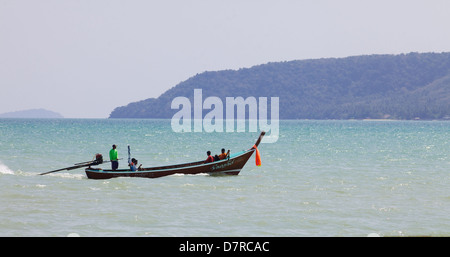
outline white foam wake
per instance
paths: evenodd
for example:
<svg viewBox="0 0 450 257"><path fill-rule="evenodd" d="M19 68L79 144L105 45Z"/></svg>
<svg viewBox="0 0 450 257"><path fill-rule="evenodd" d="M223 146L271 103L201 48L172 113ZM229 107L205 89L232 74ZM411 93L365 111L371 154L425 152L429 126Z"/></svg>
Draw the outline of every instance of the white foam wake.
<svg viewBox="0 0 450 257"><path fill-rule="evenodd" d="M5 165L4 164L0 162L0 174L14 174L14 172Z"/></svg>

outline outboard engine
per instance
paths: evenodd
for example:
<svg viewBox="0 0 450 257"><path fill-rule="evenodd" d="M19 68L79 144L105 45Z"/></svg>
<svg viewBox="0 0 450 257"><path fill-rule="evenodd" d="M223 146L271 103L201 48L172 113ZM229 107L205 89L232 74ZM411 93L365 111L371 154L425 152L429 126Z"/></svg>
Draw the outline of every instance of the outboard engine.
<svg viewBox="0 0 450 257"><path fill-rule="evenodd" d="M102 154L97 153L95 156L95 162L94 160L93 165L98 165L103 163L103 158Z"/></svg>

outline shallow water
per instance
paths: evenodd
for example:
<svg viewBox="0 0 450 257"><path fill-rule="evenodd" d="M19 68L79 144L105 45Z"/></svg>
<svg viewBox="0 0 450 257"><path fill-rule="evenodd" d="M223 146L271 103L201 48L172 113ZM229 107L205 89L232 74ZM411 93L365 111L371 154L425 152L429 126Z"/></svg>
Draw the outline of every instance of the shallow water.
<svg viewBox="0 0 450 257"><path fill-rule="evenodd" d="M25 119L0 119L0 236L66 236L70 235L91 236L366 236L373 233L383 236L412 236L417 235L450 236L450 189L449 185L450 157L450 121L280 121L280 138L275 144L260 144L262 167L256 167L253 156L238 176L178 175L154 179L132 178L119 178L107 180L88 180L82 169L55 173L43 176L37 174L92 159L95 153L103 153L105 160L112 144L117 144L123 167L127 158L126 144L131 145L132 156L145 166L152 166L204 159L207 151L218 152L223 147L235 152L250 148L258 137L258 133L172 133L169 120L91 120L63 119L47 120Z"/></svg>

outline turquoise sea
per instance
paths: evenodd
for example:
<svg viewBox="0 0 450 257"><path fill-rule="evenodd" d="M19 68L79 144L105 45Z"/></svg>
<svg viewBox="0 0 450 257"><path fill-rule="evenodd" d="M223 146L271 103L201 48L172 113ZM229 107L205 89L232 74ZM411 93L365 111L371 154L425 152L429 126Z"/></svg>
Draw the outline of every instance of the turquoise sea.
<svg viewBox="0 0 450 257"><path fill-rule="evenodd" d="M205 159L207 149L217 154L222 147L237 152L252 147L260 133L173 133L169 120L52 119L0 119L0 236L251 236L450 236L450 121L280 121L280 134L277 143L259 145L263 165L256 168L254 155L238 176L176 175L154 179L136 178L118 178L107 180L88 180L83 169L53 173L45 176L38 176L40 172L71 166L75 163L92 160L96 153L102 153L106 160L112 144L117 144L122 167L126 167L127 145L131 145L131 153L144 167Z"/></svg>

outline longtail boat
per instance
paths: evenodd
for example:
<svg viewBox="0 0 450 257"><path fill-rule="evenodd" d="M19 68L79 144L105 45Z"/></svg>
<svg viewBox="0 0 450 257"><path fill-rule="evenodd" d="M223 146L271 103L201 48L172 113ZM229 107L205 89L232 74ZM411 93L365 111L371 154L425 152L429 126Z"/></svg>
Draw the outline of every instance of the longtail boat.
<svg viewBox="0 0 450 257"><path fill-rule="evenodd" d="M244 166L255 151L257 152L257 163L259 158L259 153L257 148L266 132L261 132L259 137L254 146L247 150L237 153L232 154L226 159L221 160L208 163L204 163L204 160L200 161L165 166L142 168L137 171L132 171L129 169L121 169L115 170L95 168L89 167L85 169L86 174L89 179L108 179L118 177L132 177L155 178L177 174L201 174L201 173L213 175L238 175Z"/></svg>

